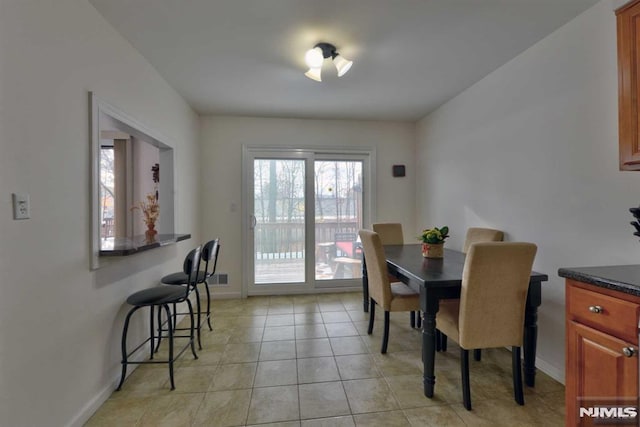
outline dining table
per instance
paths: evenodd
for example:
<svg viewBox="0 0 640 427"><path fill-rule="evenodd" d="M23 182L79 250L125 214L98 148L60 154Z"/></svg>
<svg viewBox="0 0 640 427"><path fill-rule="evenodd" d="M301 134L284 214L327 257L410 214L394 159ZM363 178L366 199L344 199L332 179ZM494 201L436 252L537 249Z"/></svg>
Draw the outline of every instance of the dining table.
<svg viewBox="0 0 640 427"><path fill-rule="evenodd" d="M463 252L445 248L443 258L423 258L420 244L406 244L402 245L385 245L384 248L388 272L420 294L420 305L423 318L422 325L422 351L424 395L432 399L436 382L435 371L436 339L436 317L439 307L439 301L443 299L455 299L460 297L465 259ZM541 303L541 283L548 280L548 275L531 271L525 311L523 350L524 354L524 379L527 386L534 387L536 370L535 365L537 338L537 311ZM366 261L363 256L363 303L365 313L369 308L368 278L366 271Z"/></svg>

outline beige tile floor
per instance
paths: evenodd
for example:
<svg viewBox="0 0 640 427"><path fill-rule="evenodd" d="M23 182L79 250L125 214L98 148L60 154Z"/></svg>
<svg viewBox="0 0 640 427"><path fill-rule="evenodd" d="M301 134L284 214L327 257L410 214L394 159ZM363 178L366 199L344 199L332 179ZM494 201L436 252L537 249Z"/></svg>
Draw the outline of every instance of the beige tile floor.
<svg viewBox="0 0 640 427"><path fill-rule="evenodd" d="M564 386L538 371L535 389L525 387L525 406L518 406L512 398L511 355L505 348L484 350L482 362L471 361L472 412L466 411L461 403L459 363L459 349L450 339L448 351L436 355L436 386L434 399L423 396L420 342L420 331L409 328L409 313L392 313L388 354L380 355L382 320L377 318L373 336L366 335L368 314L362 312L362 296L359 292L305 296L252 297L245 300L220 300L213 303L214 332L203 329L203 347L196 361L187 351L178 362L175 376L176 389L170 392L167 365L142 365L127 379L121 391L113 393L88 422L87 426L242 426L252 425L294 427L345 426L562 426L564 414Z"/></svg>

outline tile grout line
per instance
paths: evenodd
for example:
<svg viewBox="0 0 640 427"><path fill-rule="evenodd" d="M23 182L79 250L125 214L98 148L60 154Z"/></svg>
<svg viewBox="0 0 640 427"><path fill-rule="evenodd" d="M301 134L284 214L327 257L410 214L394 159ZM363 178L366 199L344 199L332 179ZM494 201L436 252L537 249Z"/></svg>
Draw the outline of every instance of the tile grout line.
<svg viewBox="0 0 640 427"><path fill-rule="evenodd" d="M251 384L251 390L249 398L249 403L247 409L247 413L245 417L245 420L244 425L248 425L248 420L250 413L251 407L251 403L253 399L255 380L257 375L258 365L258 361L256 361L256 367ZM259 360L259 356L262 349L262 340L261 338L260 345L260 349L258 353L258 358Z"/></svg>

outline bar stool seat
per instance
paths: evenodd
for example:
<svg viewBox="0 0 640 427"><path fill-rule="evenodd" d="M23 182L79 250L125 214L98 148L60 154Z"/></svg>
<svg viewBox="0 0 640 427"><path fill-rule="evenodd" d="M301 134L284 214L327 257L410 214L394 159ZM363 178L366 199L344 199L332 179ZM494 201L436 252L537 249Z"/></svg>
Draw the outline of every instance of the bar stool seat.
<svg viewBox="0 0 640 427"><path fill-rule="evenodd" d="M160 286L152 288L146 289L137 292L129 296L126 301L129 305L142 307L147 306L169 304L184 297L185 290L167 286Z"/></svg>
<svg viewBox="0 0 640 427"><path fill-rule="evenodd" d="M186 283L188 276L182 272L177 272L162 277L161 283L171 285L181 285ZM197 281L200 283L204 281L208 277L205 271L198 271L197 276Z"/></svg>

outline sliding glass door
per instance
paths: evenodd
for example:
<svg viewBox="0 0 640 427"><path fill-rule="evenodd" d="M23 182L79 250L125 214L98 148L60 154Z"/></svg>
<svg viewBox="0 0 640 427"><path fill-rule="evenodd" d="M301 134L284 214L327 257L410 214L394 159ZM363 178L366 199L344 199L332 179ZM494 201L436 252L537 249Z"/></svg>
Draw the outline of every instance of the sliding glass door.
<svg viewBox="0 0 640 427"><path fill-rule="evenodd" d="M306 210L305 195L306 159L267 159L257 158L253 160L254 176L253 188L254 198L252 220L253 236L254 284L259 285L278 283L306 283L305 265L306 251L305 214Z"/></svg>
<svg viewBox="0 0 640 427"><path fill-rule="evenodd" d="M315 244L315 278L318 286L335 286L338 279L361 279L361 248L357 233L363 224L362 193L363 184L362 180L363 160L344 160L337 156L334 160L327 159L314 161L314 186L315 210L314 214Z"/></svg>
<svg viewBox="0 0 640 427"><path fill-rule="evenodd" d="M271 294L312 292L319 288L359 287L361 278L361 249L356 232L369 220L367 187L364 177L369 175L370 153L323 153L318 151L245 149L244 158L245 228L244 232L245 276L245 294Z"/></svg>

